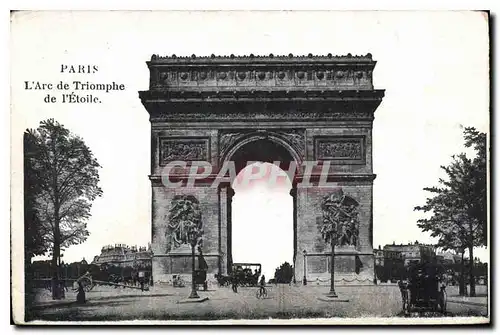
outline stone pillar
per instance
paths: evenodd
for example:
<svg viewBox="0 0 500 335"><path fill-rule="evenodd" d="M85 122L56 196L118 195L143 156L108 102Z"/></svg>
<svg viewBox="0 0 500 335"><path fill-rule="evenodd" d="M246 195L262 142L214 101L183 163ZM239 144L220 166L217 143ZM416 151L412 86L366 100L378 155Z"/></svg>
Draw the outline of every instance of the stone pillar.
<svg viewBox="0 0 500 335"><path fill-rule="evenodd" d="M233 261L232 254L232 200L235 193L233 189L229 186L227 189L227 237L226 241L227 245L227 259L226 257L227 265L227 269L228 273L230 273L232 268Z"/></svg>
<svg viewBox="0 0 500 335"><path fill-rule="evenodd" d="M294 191L294 217L295 221L294 228L295 237L294 246L294 275L297 282L302 282L304 274L304 255L303 251L310 252L312 251L312 240L309 244L308 237L308 227L307 223L308 219L307 214L310 212L305 205L307 204L307 199L306 190L302 187L297 187L293 189Z"/></svg>
<svg viewBox="0 0 500 335"><path fill-rule="evenodd" d="M223 275L227 274L228 252L228 204L227 187L220 187L219 190L219 273L223 274Z"/></svg>
<svg viewBox="0 0 500 335"><path fill-rule="evenodd" d="M296 272L295 270L297 262L297 209L296 207L297 205L296 197L297 193L296 184L293 184L293 185L290 191L290 196L292 196L293 200L293 254L293 261L294 273L293 282L300 281L301 279L295 276Z"/></svg>

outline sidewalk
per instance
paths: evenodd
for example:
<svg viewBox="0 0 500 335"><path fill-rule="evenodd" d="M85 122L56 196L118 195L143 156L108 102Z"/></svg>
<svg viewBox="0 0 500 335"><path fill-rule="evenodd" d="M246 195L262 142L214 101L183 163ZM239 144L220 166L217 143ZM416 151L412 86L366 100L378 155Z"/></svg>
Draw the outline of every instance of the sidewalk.
<svg viewBox="0 0 500 335"><path fill-rule="evenodd" d="M76 303L76 293L71 289L67 292L65 292L65 298L58 300L53 300L51 291L45 290L40 290L35 299L33 306L35 308L42 308L50 306L54 307L59 306L66 306L71 305Z"/></svg>
<svg viewBox="0 0 500 335"><path fill-rule="evenodd" d="M476 297L470 297L454 296L452 297L448 297L447 302L450 303L457 303L470 305L477 306L487 306L488 304L488 297L484 296Z"/></svg>
<svg viewBox="0 0 500 335"><path fill-rule="evenodd" d="M145 291L126 289L116 289L108 287L95 286L90 292L86 292L86 296L87 302L92 303L92 301L105 299L122 298L137 297L151 295L152 291ZM56 300L52 299L52 293L48 290L39 290L36 296L33 306L36 309L41 309L49 307L62 307L74 305L77 305L77 292L70 288L65 294L65 299Z"/></svg>

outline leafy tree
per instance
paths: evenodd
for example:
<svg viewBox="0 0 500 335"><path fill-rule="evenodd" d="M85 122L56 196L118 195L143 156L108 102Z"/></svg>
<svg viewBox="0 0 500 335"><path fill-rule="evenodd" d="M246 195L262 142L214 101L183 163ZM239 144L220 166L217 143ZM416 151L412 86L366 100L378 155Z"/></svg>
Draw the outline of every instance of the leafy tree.
<svg viewBox="0 0 500 335"><path fill-rule="evenodd" d="M25 140L31 144L26 148L25 154L31 158L32 167L36 172L36 182L39 192L36 196L35 209L41 225L40 229L44 234L45 246L52 251L53 280L53 299L60 299L61 291L58 284L60 275L58 269L61 249L84 242L89 234L86 227L93 200L102 195L102 191L98 185L99 179L98 169L100 166L90 149L85 145L84 141L53 119L41 122L39 127L35 130L29 129L25 131Z"/></svg>
<svg viewBox="0 0 500 335"><path fill-rule="evenodd" d="M287 262L281 264L279 268L276 268L275 272L274 277L277 283L287 283L287 284L291 282L293 278L293 269L292 265Z"/></svg>
<svg viewBox="0 0 500 335"><path fill-rule="evenodd" d="M24 134L24 204L25 252L25 262L30 265L32 256L42 255L46 253L47 249L47 241L45 240L46 232L43 225L41 224L39 216L36 209L36 201L41 192L40 186L38 182L39 178L39 174L35 167L35 160L37 153L36 143L33 141L33 137Z"/></svg>
<svg viewBox="0 0 500 335"><path fill-rule="evenodd" d="M199 298L199 297L196 291L195 276L195 249L197 245L201 246L202 244L203 231L202 226L202 217L198 199L191 195L176 195L173 199L169 213L168 220L168 234L173 240L173 244L187 244L191 246L192 252L192 291L189 298Z"/></svg>
<svg viewBox="0 0 500 335"><path fill-rule="evenodd" d="M441 167L447 175L447 180L439 179L440 187L429 187L423 189L433 194L429 199L427 197L425 206L416 206L415 210L432 213L431 217L418 220L418 225L423 231L431 232L431 236L439 238L437 246L445 249L451 249L462 254L462 278L463 276L463 258L464 250L468 248L470 259L474 259L472 250L476 246L482 246L487 244L486 181L486 135L472 128L465 128L464 133L466 147L474 146L476 157L471 160L463 153L453 157L450 165ZM470 262L469 270L471 290L470 295L475 297L475 286L473 262ZM463 291L462 285L465 281L461 280L461 291Z"/></svg>
<svg viewBox="0 0 500 335"><path fill-rule="evenodd" d="M467 228L466 215L465 211L455 208L453 195L450 190L442 188L426 188L425 190L435 194L434 198L428 198L425 206L418 206L414 209L425 211L433 211L433 216L427 219L422 219L418 220L418 226L424 231L430 232L432 237L439 237L436 247L440 248L444 251L451 250L462 256L462 260L460 268L460 294L464 294L464 274L465 268L463 267L464 261L464 254L465 250L468 246L468 232Z"/></svg>
<svg viewBox="0 0 500 335"><path fill-rule="evenodd" d="M323 214L323 219L320 223L319 228L322 237L325 242L331 244L331 283L329 297L337 297L334 286L334 261L335 245L343 246L344 245L357 245L359 221L357 208L358 204L353 198L346 196L341 188L328 195L322 199L321 207Z"/></svg>
<svg viewBox="0 0 500 335"><path fill-rule="evenodd" d="M472 127L466 127L464 131L465 147L473 147L476 152L476 156L472 159L472 163L470 192L468 200L471 200L468 215L476 220L480 226L480 234L479 236L481 245L487 246L487 163L487 143L486 134L478 131Z"/></svg>

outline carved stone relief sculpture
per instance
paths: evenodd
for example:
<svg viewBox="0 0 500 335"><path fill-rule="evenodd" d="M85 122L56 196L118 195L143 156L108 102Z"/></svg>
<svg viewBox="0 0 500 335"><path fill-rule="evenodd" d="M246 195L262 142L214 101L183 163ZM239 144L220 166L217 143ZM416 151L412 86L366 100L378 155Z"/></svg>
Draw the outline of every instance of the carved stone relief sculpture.
<svg viewBox="0 0 500 335"><path fill-rule="evenodd" d="M364 137L326 137L324 138L315 138L315 157L319 160L329 160L334 164L355 163L364 163L365 158L364 145Z"/></svg>
<svg viewBox="0 0 500 335"><path fill-rule="evenodd" d="M202 230L201 211L198 200L195 196L189 195L177 195L172 200L167 219L167 229L166 233L167 241L166 249L167 253L183 246L188 247L192 243L191 239L194 232L199 237Z"/></svg>
<svg viewBox="0 0 500 335"><path fill-rule="evenodd" d="M171 161L179 160L186 161L202 161L209 160L209 139L195 139L187 138L179 139L165 138L160 140L160 164L164 165Z"/></svg>
<svg viewBox="0 0 500 335"><path fill-rule="evenodd" d="M329 225L333 225L332 227L326 226L323 230L328 229L333 230L336 246L350 246L357 247L359 236L359 231L358 202L353 198L345 194L341 188L324 197L321 204L324 220L326 220Z"/></svg>

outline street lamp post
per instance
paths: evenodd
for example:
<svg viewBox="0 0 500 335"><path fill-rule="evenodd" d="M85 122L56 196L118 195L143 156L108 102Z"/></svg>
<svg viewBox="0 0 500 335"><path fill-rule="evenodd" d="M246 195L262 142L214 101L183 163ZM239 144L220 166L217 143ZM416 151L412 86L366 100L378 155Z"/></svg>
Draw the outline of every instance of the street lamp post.
<svg viewBox="0 0 500 335"><path fill-rule="evenodd" d="M189 299L195 299L200 298L196 291L195 274L195 247L197 243L194 232L189 232L189 239L191 243L192 253L192 290Z"/></svg>
<svg viewBox="0 0 500 335"><path fill-rule="evenodd" d="M329 297L336 298L338 297L335 291L334 283L334 279L335 261L334 263L335 257L335 239L332 238L331 245L331 263L330 267L331 275L331 279L330 291L327 296Z"/></svg>
<svg viewBox="0 0 500 335"><path fill-rule="evenodd" d="M304 268L303 281L303 285L307 285L306 270L306 259L307 251L305 250L303 250L304 262Z"/></svg>

